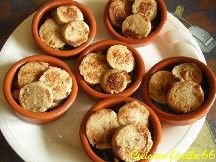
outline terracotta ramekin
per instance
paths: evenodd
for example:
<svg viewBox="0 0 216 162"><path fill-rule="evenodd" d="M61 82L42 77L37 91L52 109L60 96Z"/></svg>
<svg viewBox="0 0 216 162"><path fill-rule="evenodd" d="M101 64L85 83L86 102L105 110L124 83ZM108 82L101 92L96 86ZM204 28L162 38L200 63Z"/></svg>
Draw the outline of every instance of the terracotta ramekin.
<svg viewBox="0 0 216 162"><path fill-rule="evenodd" d="M8 103L15 114L22 119L25 120L29 122L38 123L38 124L47 123L55 120L61 117L71 106L75 100L77 95L78 89L78 87L75 76L68 66L62 61L56 58L50 56L42 55L35 55L33 56L27 57L17 62L10 68L5 77L4 84L4 92L5 98ZM17 74L17 73L21 66L22 66L27 63L33 61L40 61L48 63L52 66L55 66L61 68L65 70L69 73L72 78L72 90L70 94L61 105L50 111L46 112L33 112L26 110L19 105L13 97L12 95L12 91L14 78Z"/></svg>
<svg viewBox="0 0 216 162"><path fill-rule="evenodd" d="M78 54L88 46L94 38L96 34L96 22L93 13L84 5L80 3L73 0L54 0L50 2L49 2L41 7L36 13L33 19L32 24L32 33L35 41L40 48L47 53L54 56L61 57L66 57L73 56ZM78 7L82 12L84 16L85 22L89 25L90 31L89 36L87 41L78 47L73 48L68 50L57 50L50 47L45 44L41 39L39 35L39 28L41 24L45 21L47 16L54 10L58 7L63 5L74 5Z"/></svg>
<svg viewBox="0 0 216 162"><path fill-rule="evenodd" d="M180 56L178 57L174 57L168 58L159 62L152 67L147 73L144 79L143 90L143 96L145 103L151 107L155 112L158 116L161 121L162 122L167 123L173 125L186 125L191 124L195 122L205 116L209 111L211 107L215 100L216 90L216 82L214 74L209 67L202 62L196 59L188 57ZM152 75L156 72L162 70L166 70L171 71L174 66L181 64L182 63L195 63L201 70L203 74L203 80L201 84L202 88L204 92L205 98L204 102L202 106L196 110L192 112L184 114L180 114L168 112L166 112L158 106L156 106L152 100L150 98L148 88L149 81Z"/></svg>
<svg viewBox="0 0 216 162"><path fill-rule="evenodd" d="M154 153L157 149L159 145L161 139L162 131L160 122L157 116L151 108L142 102L137 100L133 98L127 97L116 97L114 98L110 98L99 102L91 107L85 115L81 123L80 129L79 133L81 142L82 145L84 150L88 156L92 161L99 162L104 162L104 160L99 157L92 149L90 144L88 141L86 134L86 123L91 114L101 109L110 108L111 110L113 106L114 107L123 103L129 103L127 102L137 101L141 104L147 108L150 114L149 116L150 122L150 131L152 135L153 145L149 153L149 154L153 155ZM148 160L140 160L140 162L146 162L150 160Z"/></svg>
<svg viewBox="0 0 216 162"><path fill-rule="evenodd" d="M109 0L107 3L107 4L104 11L104 16L103 18L104 24L108 32L113 36L119 40L127 43L132 44L139 46L148 44L156 40L159 35L165 24L167 19L167 9L164 0L155 0L157 1L158 11L157 16L153 22L155 22L153 26L153 28L151 32L147 37L139 39L134 39L125 37L121 32L114 27L112 25L109 18L109 7L113 1L114 0Z"/></svg>
<svg viewBox="0 0 216 162"><path fill-rule="evenodd" d="M145 69L144 62L142 58L136 49L129 45L125 43L117 41L118 40L102 40L104 41L100 41L89 46L82 52L77 61L76 70L76 76L78 83L85 93L89 96L94 99L104 99L112 97L121 96L127 97L128 96L132 95L139 87L142 81L144 75ZM136 77L134 77L135 79L131 86L122 92L117 94L111 94L103 93L99 92L94 89L89 85L88 85L84 79L81 75L79 69L79 67L84 57L90 53L95 52L100 52L105 51L110 47L113 45L118 45L116 44L127 46L127 47L132 53L135 59L135 64L136 62L135 69Z"/></svg>

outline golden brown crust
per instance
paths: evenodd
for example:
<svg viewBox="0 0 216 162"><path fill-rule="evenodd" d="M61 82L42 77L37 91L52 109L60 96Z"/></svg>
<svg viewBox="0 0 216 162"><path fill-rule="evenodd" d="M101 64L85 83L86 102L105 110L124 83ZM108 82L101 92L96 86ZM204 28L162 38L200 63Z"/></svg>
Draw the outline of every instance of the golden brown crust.
<svg viewBox="0 0 216 162"><path fill-rule="evenodd" d="M101 78L103 73L109 70L109 67L106 61L106 59L104 55L103 54L95 53L89 53L88 55L84 57L79 67L80 73L83 77L85 81L89 84L93 85L101 83Z"/></svg>
<svg viewBox="0 0 216 162"><path fill-rule="evenodd" d="M167 104L167 92L171 86L175 83L175 80L171 72L167 71L159 71L155 73L151 76L151 77L148 85L150 98L156 102L162 104Z"/></svg>
<svg viewBox="0 0 216 162"><path fill-rule="evenodd" d="M200 85L197 85L199 84L188 81L179 81L181 82L176 82L169 90L167 96L168 106L173 110L177 112L183 113L187 113L193 111L197 109L203 104L204 100L204 93Z"/></svg>
<svg viewBox="0 0 216 162"><path fill-rule="evenodd" d="M117 114L113 111L110 109L102 109L92 114L89 118L86 124L86 134L89 141L91 145L96 147L97 148L104 149L111 148L111 142L112 136L114 132L119 126L117 119Z"/></svg>
<svg viewBox="0 0 216 162"><path fill-rule="evenodd" d="M147 127L137 127L133 125L127 125L118 129L114 134L112 138L112 145L114 154L120 159L126 161L134 161L131 156L131 153L135 150L136 150L141 153L144 154L147 152L149 152L153 144L153 142L151 138L151 134L148 129Z"/></svg>
<svg viewBox="0 0 216 162"><path fill-rule="evenodd" d="M147 16L150 20L151 22L157 15L157 2L154 0L135 0L133 4L132 9L133 14L141 13Z"/></svg>
<svg viewBox="0 0 216 162"><path fill-rule="evenodd" d="M48 69L49 64L48 63L40 62L30 62L28 63L27 63L21 67L18 73L18 84L20 88L24 86L25 85L38 80L43 73L44 72Z"/></svg>
<svg viewBox="0 0 216 162"><path fill-rule="evenodd" d="M122 24L125 19L130 15L131 15L132 11L132 1L130 0L112 0L114 1L110 4L109 9L109 18L113 26L117 27L121 27Z"/></svg>
<svg viewBox="0 0 216 162"><path fill-rule="evenodd" d="M192 63L182 63L182 64L175 66L172 71L173 74L177 79L182 80L190 81L200 84L202 81L203 76L202 72L198 66L196 64Z"/></svg>
<svg viewBox="0 0 216 162"><path fill-rule="evenodd" d="M117 93L119 93L125 90L127 86L128 82L128 76L125 75L124 71L119 70L115 69L112 69L104 73L101 79L101 86L105 92L112 94Z"/></svg>
<svg viewBox="0 0 216 162"><path fill-rule="evenodd" d="M142 105L136 101L134 101L129 103L128 103L121 107L118 112L118 121L120 125L125 125L132 124L138 126L144 126L142 125L148 126L149 111Z"/></svg>

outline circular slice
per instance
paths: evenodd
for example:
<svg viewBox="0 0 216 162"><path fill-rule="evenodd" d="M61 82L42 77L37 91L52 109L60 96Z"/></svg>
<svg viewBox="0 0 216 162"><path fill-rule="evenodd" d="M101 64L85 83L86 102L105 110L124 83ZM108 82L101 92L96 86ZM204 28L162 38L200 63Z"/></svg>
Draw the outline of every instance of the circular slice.
<svg viewBox="0 0 216 162"><path fill-rule="evenodd" d="M92 114L89 118L86 124L86 134L89 141L91 145L96 147L97 148L104 149L111 148L111 144L112 136L115 131L119 126L117 119L117 114L113 111L110 109L102 109Z"/></svg>
<svg viewBox="0 0 216 162"><path fill-rule="evenodd" d="M118 121L120 125L127 125L132 124L137 126L141 126L145 125L146 126L148 125L149 111L142 105L138 102L137 101L133 101L131 102L126 104L119 109L118 114Z"/></svg>
<svg viewBox="0 0 216 162"><path fill-rule="evenodd" d="M84 20L83 13L81 12L79 8L73 5L67 5L65 6L61 6L56 9L55 14L55 19L58 24L61 25L65 24L71 21L78 20Z"/></svg>
<svg viewBox="0 0 216 162"><path fill-rule="evenodd" d="M127 17L123 23L122 26L122 31L123 35L129 38L142 38L147 37L151 30L151 23L148 17L144 15L139 13L140 14L135 14Z"/></svg>
<svg viewBox="0 0 216 162"><path fill-rule="evenodd" d="M147 16L150 20L151 22L157 15L157 4L156 0L135 0L133 4L132 9L133 14L141 13Z"/></svg>
<svg viewBox="0 0 216 162"><path fill-rule="evenodd" d="M24 86L25 85L38 80L43 73L44 72L48 69L49 65L48 63L40 62L30 62L28 63L27 63L21 67L18 73L18 85L20 88Z"/></svg>
<svg viewBox="0 0 216 162"><path fill-rule="evenodd" d="M51 87L53 93L54 101L58 101L63 99L67 97L70 93L72 88L72 79L69 73L64 70L60 68L54 67L49 67L49 69L45 72L43 74L40 78L39 80L44 83L48 86Z"/></svg>
<svg viewBox="0 0 216 162"><path fill-rule="evenodd" d="M196 64L192 63L182 63L182 64L175 66L172 71L173 74L177 79L182 80L190 81L200 84L202 81L203 76L202 72L198 66Z"/></svg>
<svg viewBox="0 0 216 162"><path fill-rule="evenodd" d="M93 85L95 84L99 84L101 81L101 77L104 72L110 69L106 61L105 55L96 53L91 53L84 57L79 67L80 73L83 77L85 81L89 84Z"/></svg>
<svg viewBox="0 0 216 162"><path fill-rule="evenodd" d="M109 7L109 18L111 22L112 25L116 27L121 27L122 24L125 19L130 15L131 15L132 11L132 1L126 0L116 0L112 1L112 2Z"/></svg>
<svg viewBox="0 0 216 162"><path fill-rule="evenodd" d="M45 112L51 105L53 101L53 94L51 88L42 82L38 81L25 85L22 89L21 87L20 92L19 100L22 107L27 110L34 112Z"/></svg>
<svg viewBox="0 0 216 162"><path fill-rule="evenodd" d="M90 31L89 27L84 21L76 20L75 21L71 21L63 26L61 32L62 37L63 37L65 42L70 45L74 47L77 47L84 43L88 40L89 31Z"/></svg>
<svg viewBox="0 0 216 162"><path fill-rule="evenodd" d="M125 126L124 126L115 132L112 139L112 143L113 151L116 156L122 160L127 161L134 161L131 156L131 153L136 150L143 155L145 155L145 153L149 152L153 144L152 137L151 139L151 134L148 129L148 128L144 126L142 127L137 127L134 125L127 125Z"/></svg>
<svg viewBox="0 0 216 162"><path fill-rule="evenodd" d="M101 81L101 86L105 92L112 94L119 93L125 90L127 86L127 85L129 82L130 81L128 77L130 75L125 75L125 72L120 70L114 69L112 69L108 71L103 74Z"/></svg>
<svg viewBox="0 0 216 162"><path fill-rule="evenodd" d="M56 23L53 19L48 19L44 22L45 23L41 25L39 30L39 34L42 41L47 45L52 48L58 49L63 47L65 44L65 43L62 39L60 34L61 30L61 26Z"/></svg>
<svg viewBox="0 0 216 162"><path fill-rule="evenodd" d="M173 85L168 92L167 96L168 106L173 110L180 113L187 113L193 111L197 109L203 104L204 100L204 93L200 85L196 83L188 81L181 81L173 84Z"/></svg>
<svg viewBox="0 0 216 162"><path fill-rule="evenodd" d="M151 99L156 102L162 104L166 105L167 103L167 92L171 86L175 83L175 80L171 72L167 71L158 71L151 76L148 87L149 89L149 94Z"/></svg>
<svg viewBox="0 0 216 162"><path fill-rule="evenodd" d="M134 68L135 64L135 61L132 53L126 46L120 45L113 45L108 49L106 59L107 57L107 61L111 67L119 70L123 70L127 72L131 72Z"/></svg>

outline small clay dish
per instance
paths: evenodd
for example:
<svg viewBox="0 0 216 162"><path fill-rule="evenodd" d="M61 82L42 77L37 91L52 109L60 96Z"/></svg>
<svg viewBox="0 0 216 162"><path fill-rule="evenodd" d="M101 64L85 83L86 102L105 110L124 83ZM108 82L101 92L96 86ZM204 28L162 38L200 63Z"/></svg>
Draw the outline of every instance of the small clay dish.
<svg viewBox="0 0 216 162"><path fill-rule="evenodd" d="M129 45L125 43L117 41L118 40L102 40L104 41L100 41L89 46L82 52L77 61L76 70L76 76L78 83L85 93L89 96L94 99L102 99L119 96L123 96L126 97L132 95L139 87L142 81L144 74L145 69L144 62L142 58L136 49ZM97 91L94 87L89 85L80 74L79 67L84 57L88 55L90 53L94 52L98 53L99 52L106 55L107 50L114 45L122 45L127 46L127 47L132 53L135 60L135 67L133 71L132 70L131 82L124 91L117 94L109 94L102 91Z"/></svg>
<svg viewBox="0 0 216 162"><path fill-rule="evenodd" d="M37 55L33 56L27 57L17 62L10 68L5 77L4 84L4 92L5 98L8 103L15 114L22 119L27 121L30 122L41 124L43 123L47 123L55 120L61 117L71 106L75 100L77 95L78 89L78 87L75 76L68 66L62 61L56 58L50 56L42 55ZM17 74L21 66L22 66L27 63L34 61L40 61L44 62L49 63L49 65L61 68L67 71L70 75L72 79L72 88L71 92L67 98L58 106L54 109L44 112L32 112L25 109L21 107L19 103L14 98L12 94L12 90L16 87L15 79L16 81Z"/></svg>
<svg viewBox="0 0 216 162"><path fill-rule="evenodd" d="M39 47L44 51L49 54L54 56L61 57L66 57L73 56L78 54L88 46L94 38L96 34L96 22L93 13L84 5L78 2L71 0L54 0L52 1L47 3L40 8L39 9L36 13L33 19L32 24L32 32L34 39ZM52 48L45 44L41 39L39 35L39 30L40 26L44 23L47 17L51 16L52 11L53 11L58 7L63 5L73 5L78 7L82 12L84 16L84 21L89 25L90 31L87 41L78 47L72 47L68 45L63 48L64 49L58 50Z"/></svg>
<svg viewBox="0 0 216 162"><path fill-rule="evenodd" d="M88 156L92 161L103 162L107 161L111 161L110 159L106 159L104 158L109 158L114 159L113 154L106 150L106 151L101 150L93 148L88 141L86 134L86 123L91 115L95 112L99 110L108 108L111 109L117 113L120 107L129 102L136 101L137 101L148 109L149 113L150 113L149 118L149 127L148 127L151 133L152 137L153 145L149 153L147 153L153 155L159 145L161 139L162 131L160 122L157 116L151 108L142 102L130 97L116 97L114 98L110 98L99 102L91 107L87 112L82 120L79 133L82 146L84 150ZM150 160L148 160L140 160L140 162L146 162Z"/></svg>
<svg viewBox="0 0 216 162"><path fill-rule="evenodd" d="M162 122L167 123L173 125L188 125L193 123L205 116L209 111L211 107L215 100L216 88L216 82L215 77L213 73L207 65L200 61L196 59L188 57L180 56L178 57L173 57L165 59L159 62L152 67L147 73L144 79L143 90L143 96L145 103L151 107L155 112L158 116L161 121ZM203 75L203 80L201 84L201 86L204 92L204 102L201 107L200 107L194 111L187 113L177 113L169 109L168 106L161 105L156 103L151 100L148 89L149 81L152 75L156 72L162 70L167 70L171 72L174 67L175 66L180 64L182 63L193 63L197 65L201 70Z"/></svg>
<svg viewBox="0 0 216 162"><path fill-rule="evenodd" d="M156 40L164 26L167 19L167 9L164 1L162 0L156 0L158 9L156 18L152 21L152 29L148 36L144 38L137 39L125 37L122 33L121 30L121 28L117 28L113 26L112 25L109 18L109 8L113 0L109 0L107 3L107 4L104 11L104 16L103 18L104 24L108 32L113 36L119 40L127 43L132 44L139 46L148 44Z"/></svg>

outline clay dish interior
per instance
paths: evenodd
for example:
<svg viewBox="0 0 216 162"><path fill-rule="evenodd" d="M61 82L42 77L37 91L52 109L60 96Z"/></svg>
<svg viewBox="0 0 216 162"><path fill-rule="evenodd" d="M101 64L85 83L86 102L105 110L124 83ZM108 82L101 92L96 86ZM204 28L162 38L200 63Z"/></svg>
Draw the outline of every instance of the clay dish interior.
<svg viewBox="0 0 216 162"><path fill-rule="evenodd" d="M166 22L167 18L167 9L164 1L162 0L155 0L157 1L158 11L156 18L152 21L152 30L147 37L139 39L128 38L123 35L121 31L121 27L120 29L113 27L110 21L109 16L109 7L111 4L113 0L109 0L105 8L104 12L104 16L103 18L104 24L108 32L113 36L119 40L127 43L132 44L139 46L148 44L156 40L164 26Z"/></svg>
<svg viewBox="0 0 216 162"><path fill-rule="evenodd" d="M4 92L5 98L8 103L15 114L24 120L35 123L47 123L55 120L61 117L71 106L75 100L77 95L78 90L78 86L74 75L70 69L65 63L60 60L50 56L42 55L37 55L33 56L27 57L17 62L10 68L5 77L4 84ZM19 103L16 101L12 95L12 91L15 87L15 80L17 76L18 70L19 72L20 67L27 63L33 61L40 61L45 62L50 64L48 65L55 66L61 68L65 70L69 73L72 78L72 83L73 83L71 92L69 95L59 107L58 105L55 109L45 112L32 112L25 109L21 107Z"/></svg>
<svg viewBox="0 0 216 162"><path fill-rule="evenodd" d="M85 93L89 96L94 99L102 99L119 96L123 96L126 97L132 95L139 87L142 81L142 77L143 79L145 69L143 60L139 53L134 48L129 45L125 43L114 40L105 40L98 42L91 45L84 50L79 57L77 61L76 70L76 76L78 83ZM116 44L127 46L128 48L132 53L134 57L135 61L135 68L132 73L132 78L131 76L132 81L124 91L117 94L110 94L103 92L96 91L96 89L92 86L88 85L81 74L80 75L79 67L84 57L90 53L95 52L101 52L105 54L109 47L110 47L113 45L118 45Z"/></svg>
<svg viewBox="0 0 216 162"><path fill-rule="evenodd" d="M178 56L180 57L174 57L168 58L159 62L152 67L147 73L144 79L143 90L143 96L145 103L151 107L155 112L158 116L161 121L172 125L186 125L191 124L195 122L205 116L209 111L213 103L214 103L216 91L216 84L215 77L213 73L207 65L206 65L202 62L196 59L188 57ZM151 77L155 72L162 70L166 70L170 71L172 70L174 66L181 64L182 63L195 63L201 70L203 74L203 82L202 80L201 86L204 92L204 102L202 106L196 110L192 112L183 114L184 113L176 113L168 108L168 107L158 104L154 102L150 98L148 90L148 84Z"/></svg>
<svg viewBox="0 0 216 162"><path fill-rule="evenodd" d="M116 97L114 98L110 98L99 102L91 107L85 115L81 123L79 134L80 136L81 143L85 152L92 161L102 162L107 161L113 161L113 154L106 150L107 151L102 151L99 149L93 148L89 143L86 134L86 123L91 114L101 109L104 109L109 108L116 112L117 113L119 108L123 105L129 102L136 101L137 101L148 109L149 113L150 113L149 118L150 120L149 129L152 135L153 145L149 153L149 154L153 155L159 145L161 138L162 131L161 128L160 122L157 116L153 111L151 108L150 108L145 104L135 99L128 97ZM149 160L140 160L140 162L146 162Z"/></svg>
<svg viewBox="0 0 216 162"><path fill-rule="evenodd" d="M35 41L40 48L47 53L54 56L62 57L66 57L73 56L78 54L88 46L94 38L96 34L96 22L93 13L84 5L78 2L71 0L55 0L50 2L49 2L41 7L36 13L33 19L32 24L32 33ZM78 7L82 12L84 16L84 21L89 25L90 31L89 36L87 41L78 47L72 47L68 45L65 46L63 50L57 50L46 45L41 39L39 35L39 28L46 19L46 18L52 14L50 13L58 7L63 5L74 5Z"/></svg>

